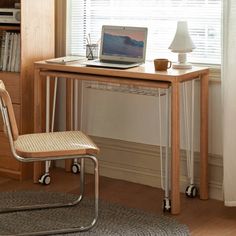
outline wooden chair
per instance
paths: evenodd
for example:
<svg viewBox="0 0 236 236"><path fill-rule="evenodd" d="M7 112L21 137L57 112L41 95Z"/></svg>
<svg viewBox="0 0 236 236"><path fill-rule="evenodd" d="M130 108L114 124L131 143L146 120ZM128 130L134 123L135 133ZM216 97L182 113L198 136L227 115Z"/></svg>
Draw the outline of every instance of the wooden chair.
<svg viewBox="0 0 236 236"><path fill-rule="evenodd" d="M98 169L98 161L95 155L99 152L98 148L92 141L92 140L80 131L71 131L47 133L39 133L19 135L11 99L2 81L0 79L0 107L7 136L8 136L11 149L13 155L18 161L25 162L33 162L44 161L61 160L79 158L81 161L80 184L80 194L76 200L65 204L59 203L39 205L14 207L15 208L8 208L0 209L0 213L3 213L19 211L43 209L65 207L77 205L82 200L84 191L84 159L90 159L94 164L95 191L94 204L94 217L89 225L83 226L77 226L70 228L37 232L31 232L23 235L50 235L66 233L70 233L89 230L96 224L98 217L99 182Z"/></svg>

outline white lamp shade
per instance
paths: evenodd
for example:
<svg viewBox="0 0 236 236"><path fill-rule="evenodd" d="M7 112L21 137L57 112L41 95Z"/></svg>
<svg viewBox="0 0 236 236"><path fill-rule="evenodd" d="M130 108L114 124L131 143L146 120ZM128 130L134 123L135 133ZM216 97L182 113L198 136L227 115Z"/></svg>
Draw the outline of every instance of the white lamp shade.
<svg viewBox="0 0 236 236"><path fill-rule="evenodd" d="M188 30L188 26L186 21L179 21L177 24L177 28L175 36L170 46L169 45L169 49L173 52L181 53L192 52L192 51L195 47L195 46L189 34Z"/></svg>

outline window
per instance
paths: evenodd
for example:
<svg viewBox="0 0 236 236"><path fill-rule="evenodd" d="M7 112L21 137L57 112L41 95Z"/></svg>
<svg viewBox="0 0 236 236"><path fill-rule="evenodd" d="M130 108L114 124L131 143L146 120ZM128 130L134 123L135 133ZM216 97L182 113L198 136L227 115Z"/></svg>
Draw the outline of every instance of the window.
<svg viewBox="0 0 236 236"><path fill-rule="evenodd" d="M188 60L194 63L220 64L221 60L221 0L68 0L68 34L67 44L68 52L74 54L85 55L86 36L90 35L92 43L99 42L101 26L105 24L113 25L142 26L148 27L148 37L146 58L151 60L158 57L166 57L172 60L176 60L178 55L171 53L168 48L175 34L178 19L179 20L187 20L190 34L197 48L192 53L188 54Z"/></svg>

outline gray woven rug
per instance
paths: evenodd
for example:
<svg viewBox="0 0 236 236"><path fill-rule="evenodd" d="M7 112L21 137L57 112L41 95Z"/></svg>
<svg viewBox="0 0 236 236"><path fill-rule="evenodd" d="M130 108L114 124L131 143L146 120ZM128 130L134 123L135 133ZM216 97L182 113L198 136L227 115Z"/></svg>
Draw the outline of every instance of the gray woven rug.
<svg viewBox="0 0 236 236"><path fill-rule="evenodd" d="M81 233L67 234L71 236L78 235L89 236L121 236L156 235L174 236L180 235L182 236L189 235L189 231L186 225L180 224L172 218L161 215L151 214L140 210L127 208L122 206L101 201L99 207L99 219L97 225L89 231ZM24 212L1 214L0 217L0 235L23 233L31 231L54 229L62 227L67 227L89 223L93 216L93 201L90 199L84 199L78 207L62 208L49 210L28 211ZM45 201L48 203L57 201L64 202L75 198L76 195L68 194L41 192L10 192L6 193L0 193L0 207L15 206L22 204L40 203Z"/></svg>

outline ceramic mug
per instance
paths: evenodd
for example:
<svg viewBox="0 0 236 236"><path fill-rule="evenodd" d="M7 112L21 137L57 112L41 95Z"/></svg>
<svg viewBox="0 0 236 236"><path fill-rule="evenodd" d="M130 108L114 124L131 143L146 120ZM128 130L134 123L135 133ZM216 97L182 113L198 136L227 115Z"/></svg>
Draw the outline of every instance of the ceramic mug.
<svg viewBox="0 0 236 236"><path fill-rule="evenodd" d="M158 71L165 71L170 68L171 68L172 64L172 62L167 59L155 59L154 62L155 70Z"/></svg>

